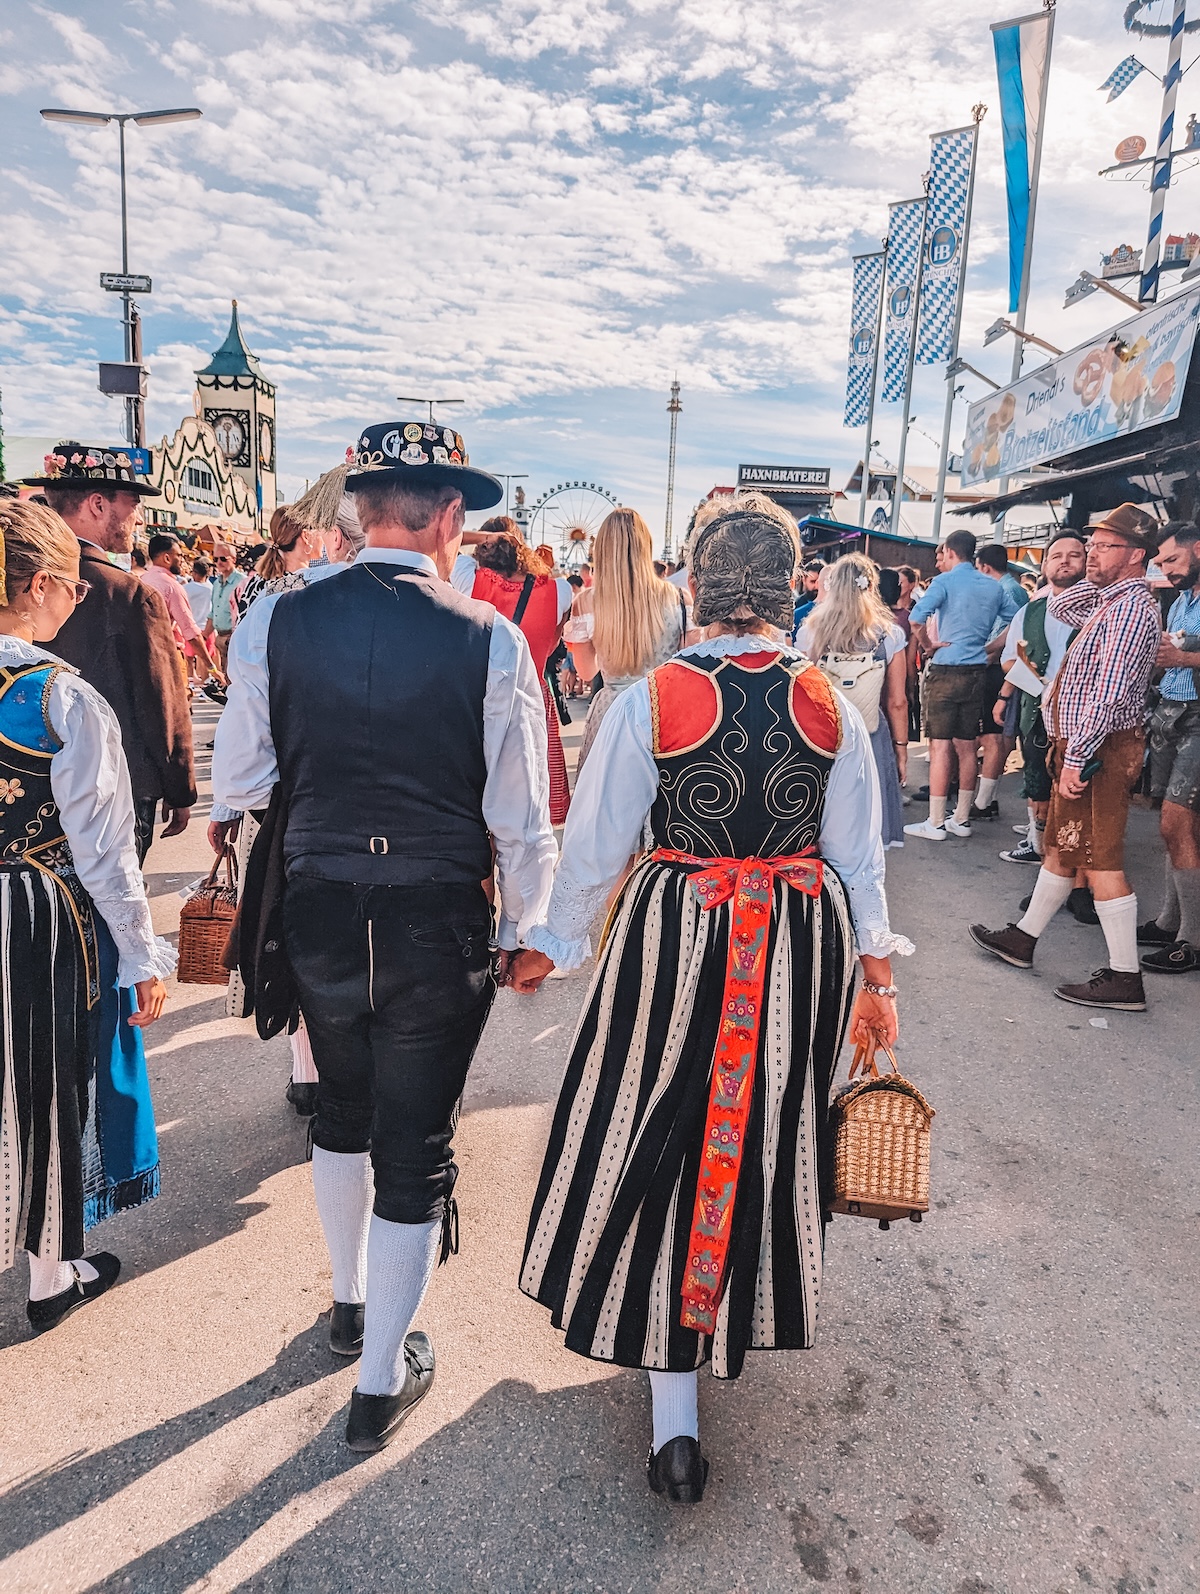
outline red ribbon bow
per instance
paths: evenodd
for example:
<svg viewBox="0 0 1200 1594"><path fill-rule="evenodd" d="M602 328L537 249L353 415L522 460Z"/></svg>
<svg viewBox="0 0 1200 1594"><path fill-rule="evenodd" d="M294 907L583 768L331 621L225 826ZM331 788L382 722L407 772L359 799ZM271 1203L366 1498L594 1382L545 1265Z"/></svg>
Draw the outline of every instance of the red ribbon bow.
<svg viewBox="0 0 1200 1594"><path fill-rule="evenodd" d="M762 1013L771 902L776 877L815 899L823 885L823 862L807 853L767 858L703 858L663 848L653 854L653 861L698 866L689 883L702 908L709 911L726 901L733 901L720 1031L716 1045L701 1167L698 1179L682 1293L681 1325L712 1336L723 1289L733 1213L749 1115Z"/></svg>

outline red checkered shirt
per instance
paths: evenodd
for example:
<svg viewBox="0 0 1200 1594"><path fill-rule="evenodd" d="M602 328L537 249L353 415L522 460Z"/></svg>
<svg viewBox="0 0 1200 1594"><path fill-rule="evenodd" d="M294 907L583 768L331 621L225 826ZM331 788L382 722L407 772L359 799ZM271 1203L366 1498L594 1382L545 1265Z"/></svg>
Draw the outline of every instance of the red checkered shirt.
<svg viewBox="0 0 1200 1594"><path fill-rule="evenodd" d="M1051 735L1067 741L1065 764L1081 770L1110 733L1141 727L1146 713L1146 694L1162 632L1159 611L1144 580L1139 577L1103 589L1086 580L1049 599L1049 613L1072 627L1083 627L1099 611L1101 617L1071 644L1060 672L1055 700L1048 705L1047 728Z"/></svg>

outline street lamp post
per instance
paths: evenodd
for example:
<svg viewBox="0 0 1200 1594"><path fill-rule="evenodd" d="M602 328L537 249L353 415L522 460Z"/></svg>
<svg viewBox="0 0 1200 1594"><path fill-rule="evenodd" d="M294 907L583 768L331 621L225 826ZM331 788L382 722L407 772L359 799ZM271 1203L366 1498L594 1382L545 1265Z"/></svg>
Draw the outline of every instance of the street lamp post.
<svg viewBox="0 0 1200 1594"><path fill-rule="evenodd" d="M54 108L41 109L41 117L49 122L99 126L117 122L119 135L122 277L127 279L129 274L127 211L127 180L125 126L131 121L140 126L155 126L198 119L203 113L196 107L186 107L133 113L100 112ZM127 284L122 290L124 353L126 364L141 363L140 317L133 307L130 289ZM135 447L144 447L144 400L140 394L126 397L126 429L128 441Z"/></svg>

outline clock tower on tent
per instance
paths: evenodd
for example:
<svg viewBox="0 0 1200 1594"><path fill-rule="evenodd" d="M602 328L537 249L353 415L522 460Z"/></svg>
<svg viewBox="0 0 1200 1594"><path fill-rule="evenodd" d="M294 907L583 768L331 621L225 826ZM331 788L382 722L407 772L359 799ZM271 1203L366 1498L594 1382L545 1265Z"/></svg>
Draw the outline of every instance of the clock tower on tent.
<svg viewBox="0 0 1200 1594"><path fill-rule="evenodd" d="M233 300L229 333L208 364L196 373L202 419L212 427L218 444L232 471L245 481L256 509L259 529L265 528L276 506L276 481L275 386L264 377L258 358L247 348L240 326L237 301Z"/></svg>

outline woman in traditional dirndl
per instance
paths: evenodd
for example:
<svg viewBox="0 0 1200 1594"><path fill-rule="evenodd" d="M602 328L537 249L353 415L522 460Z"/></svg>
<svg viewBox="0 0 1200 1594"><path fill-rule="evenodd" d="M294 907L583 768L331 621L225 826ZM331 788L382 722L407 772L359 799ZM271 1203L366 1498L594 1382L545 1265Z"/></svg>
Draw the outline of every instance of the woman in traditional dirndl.
<svg viewBox="0 0 1200 1594"><path fill-rule="evenodd" d="M509 976L516 990L532 991L553 967L573 968L588 955L588 930L648 829L650 839L615 903L569 1057L529 1226L520 1288L549 1308L569 1347L585 1357L650 1370L654 1412L650 1487L681 1503L700 1499L708 1469L699 1447L695 1372L707 1361L718 1378L737 1378L749 1348L805 1348L813 1343L822 1273L826 1136L831 1081L850 1011L856 949L865 979L854 1008L854 1030L897 1033L890 956L912 948L888 926L877 775L863 720L812 664L778 638L790 621L798 536L791 518L763 496L746 493L709 512L693 532L689 564L702 640L625 692L610 708L576 792L546 923L532 928Z"/></svg>
<svg viewBox="0 0 1200 1594"><path fill-rule="evenodd" d="M0 504L0 983L0 1159L4 1175L0 1269L13 1267L18 1249L29 1254L30 1288L27 1315L35 1331L45 1331L114 1284L121 1266L109 1252L83 1258L84 1233L108 1215L138 1206L158 1193L157 1145L140 1030L160 1015L175 957L172 947L154 936L135 849L133 799L117 721L107 703L69 667L37 644L50 641L88 589L79 579L78 542L56 513L37 505L7 500Z"/></svg>

